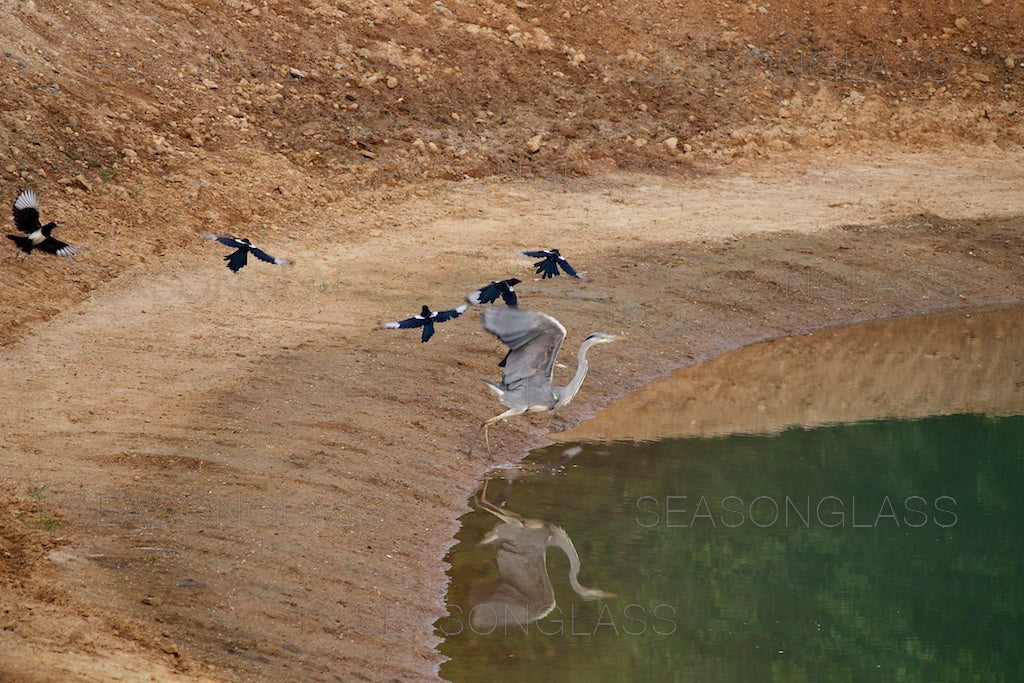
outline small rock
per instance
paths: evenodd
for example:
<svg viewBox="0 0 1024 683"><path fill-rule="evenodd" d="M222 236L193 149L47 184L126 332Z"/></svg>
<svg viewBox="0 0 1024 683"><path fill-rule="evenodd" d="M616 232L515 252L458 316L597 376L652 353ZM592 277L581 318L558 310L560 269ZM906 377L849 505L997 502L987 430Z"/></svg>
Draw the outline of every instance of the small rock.
<svg viewBox="0 0 1024 683"><path fill-rule="evenodd" d="M675 151L677 147L678 143L678 138L674 136L664 139L663 144L670 150Z"/></svg>
<svg viewBox="0 0 1024 683"><path fill-rule="evenodd" d="M307 75L303 71L293 67L294 68L289 68L288 72L291 77L299 79L303 78Z"/></svg>
<svg viewBox="0 0 1024 683"><path fill-rule="evenodd" d="M399 82L397 78L393 76L387 77L386 84L387 88L392 89L396 88Z"/></svg>
<svg viewBox="0 0 1024 683"><path fill-rule="evenodd" d="M990 83L990 77L986 74L979 72L973 73L973 78L977 81L984 83Z"/></svg>
<svg viewBox="0 0 1024 683"><path fill-rule="evenodd" d="M162 600L158 597L152 596L148 596L143 598L141 602L146 605L153 606L159 606L162 604Z"/></svg>
<svg viewBox="0 0 1024 683"><path fill-rule="evenodd" d="M201 82L206 87L211 90L219 89L217 83L209 79L204 78Z"/></svg>
<svg viewBox="0 0 1024 683"><path fill-rule="evenodd" d="M1004 59L1004 65L1008 68L1013 68L1015 64L1015 60L1014 56L1009 56Z"/></svg>
<svg viewBox="0 0 1024 683"><path fill-rule="evenodd" d="M179 654L179 650L174 643L169 642L162 645L161 648L164 653L176 656L180 655Z"/></svg>
<svg viewBox="0 0 1024 683"><path fill-rule="evenodd" d="M528 151L532 154L539 152L542 142L542 135L538 134L530 138L527 142L527 147Z"/></svg>
<svg viewBox="0 0 1024 683"><path fill-rule="evenodd" d="M88 192L91 192L92 188L91 183L81 174L75 175L74 181L83 189Z"/></svg>
<svg viewBox="0 0 1024 683"><path fill-rule="evenodd" d="M964 17L961 16L956 19L954 23L957 29L961 31L965 31L969 24L968 20Z"/></svg>

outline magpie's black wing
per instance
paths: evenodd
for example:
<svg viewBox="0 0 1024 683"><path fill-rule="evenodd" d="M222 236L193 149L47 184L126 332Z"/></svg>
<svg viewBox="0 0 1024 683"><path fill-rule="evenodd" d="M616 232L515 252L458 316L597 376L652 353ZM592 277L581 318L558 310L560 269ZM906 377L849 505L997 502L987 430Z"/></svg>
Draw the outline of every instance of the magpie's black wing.
<svg viewBox="0 0 1024 683"><path fill-rule="evenodd" d="M582 279L578 274L575 269L571 266L565 258L560 256L557 262L566 273L571 276L580 279Z"/></svg>
<svg viewBox="0 0 1024 683"><path fill-rule="evenodd" d="M246 248L239 248L234 252L223 257L227 261L227 265L229 269L236 273L247 264L247 254L249 250Z"/></svg>
<svg viewBox="0 0 1024 683"><path fill-rule="evenodd" d="M41 228L39 217L38 200L36 195L32 189L26 189L17 197L13 205L12 211L15 224L18 230L24 233L31 233Z"/></svg>
<svg viewBox="0 0 1024 683"><path fill-rule="evenodd" d="M263 261L277 265L283 265L287 263L286 259L275 258L258 248L254 247L250 247L250 250L255 257Z"/></svg>
<svg viewBox="0 0 1024 683"><path fill-rule="evenodd" d="M546 259L539 261L534 264L537 274L541 274L543 279L559 276L558 265L557 261L550 260Z"/></svg>
<svg viewBox="0 0 1024 683"><path fill-rule="evenodd" d="M434 322L444 322L450 319L457 318L467 309L467 305L463 304L454 309L436 312L434 316Z"/></svg>
<svg viewBox="0 0 1024 683"><path fill-rule="evenodd" d="M418 315L401 321L381 323L383 327L394 329L400 328L404 329L421 327L427 323L428 319Z"/></svg>
<svg viewBox="0 0 1024 683"><path fill-rule="evenodd" d="M511 286L506 286L501 293L501 295L505 304L510 307L517 307L517 295Z"/></svg>
<svg viewBox="0 0 1024 683"><path fill-rule="evenodd" d="M73 246L55 238L51 237L47 237L36 247L42 251L60 256L70 257L80 251L79 247Z"/></svg>
<svg viewBox="0 0 1024 683"><path fill-rule="evenodd" d="M19 249L27 254L32 252L33 246L31 241L28 237L21 235L7 234L7 238L15 242Z"/></svg>
<svg viewBox="0 0 1024 683"><path fill-rule="evenodd" d="M424 343L428 342L433 335L435 330L434 326L433 321L427 320L423 327L421 338L421 342Z"/></svg>
<svg viewBox="0 0 1024 683"><path fill-rule="evenodd" d="M470 293L467 298L472 304L488 304L494 302L501 293L501 283L493 282L478 290Z"/></svg>
<svg viewBox="0 0 1024 683"><path fill-rule="evenodd" d="M551 252L547 250L538 250L536 251L524 251L520 252L523 256L538 258L545 258L551 254Z"/></svg>
<svg viewBox="0 0 1024 683"><path fill-rule="evenodd" d="M229 237L221 237L207 233L202 236L208 239L215 241L227 246L237 249L248 249L249 245L235 238Z"/></svg>

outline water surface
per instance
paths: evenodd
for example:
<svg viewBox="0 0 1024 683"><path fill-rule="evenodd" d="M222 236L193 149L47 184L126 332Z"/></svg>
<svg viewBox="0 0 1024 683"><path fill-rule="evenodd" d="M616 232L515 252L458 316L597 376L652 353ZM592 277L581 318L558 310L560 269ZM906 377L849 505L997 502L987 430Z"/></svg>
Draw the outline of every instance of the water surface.
<svg viewBox="0 0 1024 683"><path fill-rule="evenodd" d="M937 415L922 416L894 391L877 391L878 399L901 416L830 425L817 419L759 434L733 433L716 427L715 436L561 444L533 452L521 467L498 473L478 495L488 501L466 516L448 560L452 563L448 617L437 623L447 661L440 673L451 681L561 681L583 677L604 681L1024 681L1024 661L1019 644L1024 622L1024 417L992 403L992 385L961 381L956 406L983 404L988 414L954 413L930 406ZM999 350L997 362L1014 374L1020 360L1007 353L1005 341L969 342L962 353L930 349L924 357L960 358L974 366L988 362L977 344ZM999 392L1016 402L1024 376L999 377ZM578 557L577 586L570 584L571 557ZM816 347L806 344L810 364ZM993 377L975 368L974 377Z"/></svg>

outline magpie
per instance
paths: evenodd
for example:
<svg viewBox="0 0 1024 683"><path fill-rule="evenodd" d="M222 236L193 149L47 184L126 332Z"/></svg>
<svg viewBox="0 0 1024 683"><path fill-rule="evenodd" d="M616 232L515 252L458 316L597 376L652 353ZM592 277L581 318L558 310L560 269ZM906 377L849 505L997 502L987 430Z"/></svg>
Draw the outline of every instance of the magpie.
<svg viewBox="0 0 1024 683"><path fill-rule="evenodd" d="M521 280L514 278L498 281L493 281L489 284L471 293L467 296L467 300L474 305L486 304L495 302L500 295L506 305L510 307L517 307L517 296L513 286L520 284Z"/></svg>
<svg viewBox="0 0 1024 683"><path fill-rule="evenodd" d="M230 237L220 237L210 234L204 234L206 238L236 249L234 252L223 257L229 269L236 273L247 264L247 255L250 253L257 258L263 261L277 265L286 265L288 260L273 257L255 246L246 238L238 239Z"/></svg>
<svg viewBox="0 0 1024 683"><path fill-rule="evenodd" d="M535 263L536 273L542 275L542 279L559 276L559 265L564 272L573 277L583 279L560 253L558 249L551 249L549 250L527 251L518 252L524 256L534 258L540 258L541 260Z"/></svg>
<svg viewBox="0 0 1024 683"><path fill-rule="evenodd" d="M17 235L7 235L25 254L29 254L34 249L39 249L45 252L67 257L71 257L82 249L52 237L51 233L57 227L57 223L53 222L42 225L39 218L39 210L38 199L33 189L24 189L16 199L13 205L12 212L16 228L27 236Z"/></svg>
<svg viewBox="0 0 1024 683"><path fill-rule="evenodd" d="M453 309L445 311L431 311L427 305L423 305L420 314L401 321L389 322L382 322L381 326L386 328L395 329L402 328L402 329L423 327L421 342L426 343L434 334L434 324L442 322L459 317L468 307L465 303Z"/></svg>

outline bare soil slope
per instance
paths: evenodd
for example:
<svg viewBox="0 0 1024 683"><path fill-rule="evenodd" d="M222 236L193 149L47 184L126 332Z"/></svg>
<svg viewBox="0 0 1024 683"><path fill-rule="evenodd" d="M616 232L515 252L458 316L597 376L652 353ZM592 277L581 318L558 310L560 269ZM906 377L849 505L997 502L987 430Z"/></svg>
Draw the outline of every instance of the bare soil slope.
<svg viewBox="0 0 1024 683"><path fill-rule="evenodd" d="M564 321L571 348L593 329L630 334L629 342L596 350L592 375L576 403L559 415L528 418L494 429L495 458L515 458L553 427L569 425L648 379L758 339L869 318L1021 300L1024 295L1020 141L1021 9L1007 4L925 3L903 6L703 3L401 3L229 2L2 3L0 201L33 186L66 240L89 247L74 263L37 254L22 261L10 244L0 257L0 418L3 459L0 517L0 679L430 680L438 662L431 623L443 613L443 553L486 460L465 458L463 449L479 422L500 409L475 378L496 376L501 350L468 313L423 346L412 332L376 330L376 321L458 303L467 291L491 279L530 271L512 248L562 245L590 280L525 282L523 301ZM295 264L283 269L256 262L233 276L198 231L242 233Z"/></svg>

